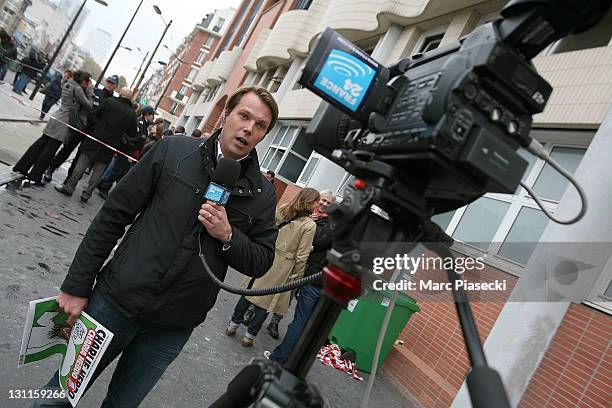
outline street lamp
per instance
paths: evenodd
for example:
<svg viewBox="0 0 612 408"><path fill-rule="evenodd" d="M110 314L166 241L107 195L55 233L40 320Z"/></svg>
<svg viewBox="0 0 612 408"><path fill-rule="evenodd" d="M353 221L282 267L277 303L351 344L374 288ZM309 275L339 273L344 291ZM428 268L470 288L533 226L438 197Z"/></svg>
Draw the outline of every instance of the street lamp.
<svg viewBox="0 0 612 408"><path fill-rule="evenodd" d="M134 89L134 85L137 79L144 64L149 54L149 52L148 50L144 57L133 80L130 86L131 89ZM139 47L138 49L140 50Z"/></svg>
<svg viewBox="0 0 612 408"><path fill-rule="evenodd" d="M100 83L103 79L106 72L115 54L120 47L123 40L136 15L144 0L141 0L138 5L128 24L125 29L118 42L111 55L104 68L101 72L97 80L96 85Z"/></svg>
<svg viewBox="0 0 612 408"><path fill-rule="evenodd" d="M53 55L47 64L41 75L40 79L36 80L36 85L29 98L31 100L33 100L40 88L42 84L42 80L47 77L48 73L56 59L64 44L77 20L81 13L84 7L88 0L83 0L83 2L75 15L61 40L56 49ZM105 0L93 0L96 2L104 6L108 6Z"/></svg>
<svg viewBox="0 0 612 408"><path fill-rule="evenodd" d="M158 42L149 59L149 60L144 68L136 85L134 88L135 94L137 96L140 86L143 80L147 70L151 63L155 55L155 54L164 38L169 28L172 23L171 19L166 25L161 37ZM156 13L160 15L162 14L160 8L155 5L153 7Z"/></svg>

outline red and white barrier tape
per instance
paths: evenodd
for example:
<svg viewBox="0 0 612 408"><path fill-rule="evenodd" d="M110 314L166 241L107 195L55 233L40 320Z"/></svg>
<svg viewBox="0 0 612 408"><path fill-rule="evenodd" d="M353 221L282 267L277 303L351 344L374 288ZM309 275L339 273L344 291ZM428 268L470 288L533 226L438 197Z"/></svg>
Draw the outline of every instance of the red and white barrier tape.
<svg viewBox="0 0 612 408"><path fill-rule="evenodd" d="M111 146L88 134L74 127L63 121L59 120L50 114L45 114L45 115L63 124L69 128L81 134L103 146L111 150L116 153L121 155L134 162L138 162L138 160L127 154ZM22 105L30 108L40 113L44 113L39 109L26 103L22 100L15 96L1 89L0 88L0 92L8 96L17 102Z"/></svg>

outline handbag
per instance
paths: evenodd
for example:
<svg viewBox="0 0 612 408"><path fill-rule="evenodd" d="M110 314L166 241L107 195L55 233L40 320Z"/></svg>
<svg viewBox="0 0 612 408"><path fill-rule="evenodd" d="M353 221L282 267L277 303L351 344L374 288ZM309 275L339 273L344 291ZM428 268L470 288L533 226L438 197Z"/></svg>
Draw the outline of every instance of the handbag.
<svg viewBox="0 0 612 408"><path fill-rule="evenodd" d="M70 111L69 122L68 120L69 125L77 129L82 131L87 128L87 115L80 114L85 111L84 107L80 104L76 98L76 92L74 87L73 89L73 99L75 102L74 107Z"/></svg>

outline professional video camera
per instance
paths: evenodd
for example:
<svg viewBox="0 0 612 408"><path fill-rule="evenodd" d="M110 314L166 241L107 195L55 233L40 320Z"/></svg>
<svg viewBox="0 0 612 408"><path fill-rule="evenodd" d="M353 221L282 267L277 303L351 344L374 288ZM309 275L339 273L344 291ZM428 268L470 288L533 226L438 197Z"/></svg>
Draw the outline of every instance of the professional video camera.
<svg viewBox="0 0 612 408"><path fill-rule="evenodd" d="M529 147L532 115L543 111L553 88L537 73L530 60L555 40L589 27L602 16L609 5L609 1L574 2L570 1L519 1L511 1L501 12L503 19L483 25L455 44L404 59L387 69L329 28L324 32L306 65L300 83L330 103L321 105L305 134L316 151L339 164L358 177L366 177L379 162L392 167L398 194L418 217L425 218L463 206L487 192L514 193L528 163L515 152L519 146Z"/></svg>
<svg viewBox="0 0 612 408"><path fill-rule="evenodd" d="M528 164L515 150L523 147L544 158L538 143L529 136L533 114L542 112L552 91L551 86L536 72L530 60L555 40L588 29L606 13L610 6L610 0L573 1L569 0L512 0L501 11L502 19L485 24L454 44L423 54L414 55L386 68L331 29L324 30L307 62L299 82L329 103L322 103L307 129L308 142L315 150L343 167L359 180L346 188L342 202L329 211L330 225L336 237L327 257L330 263L323 271L324 291L296 347L284 368L271 361L256 360L236 377L213 407L238 406L276 407L281 406L322 406L321 395L304 381L317 352L326 339L338 315L350 300L359 297L362 291L362 279L372 270L366 255L367 242L420 242L443 257L453 257L449 248L452 240L430 221L431 216L463 206L488 192L514 193ZM453 294L472 368L467 377L468 390L474 407L510 407L500 376L487 365L467 297L462 289L454 289ZM576 182L584 208L574 222L584 214L587 200ZM459 279L453 269L447 269L449 280Z"/></svg>

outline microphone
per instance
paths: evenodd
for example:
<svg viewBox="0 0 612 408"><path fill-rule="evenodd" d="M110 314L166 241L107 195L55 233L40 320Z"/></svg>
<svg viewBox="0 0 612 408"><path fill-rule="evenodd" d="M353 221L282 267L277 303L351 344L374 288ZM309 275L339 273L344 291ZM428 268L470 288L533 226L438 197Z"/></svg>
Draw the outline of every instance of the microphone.
<svg viewBox="0 0 612 408"><path fill-rule="evenodd" d="M216 167L212 175L211 180L204 195L206 199L220 205L225 206L229 198L231 191L239 176L241 168L240 164L235 160L223 157L218 162Z"/></svg>

